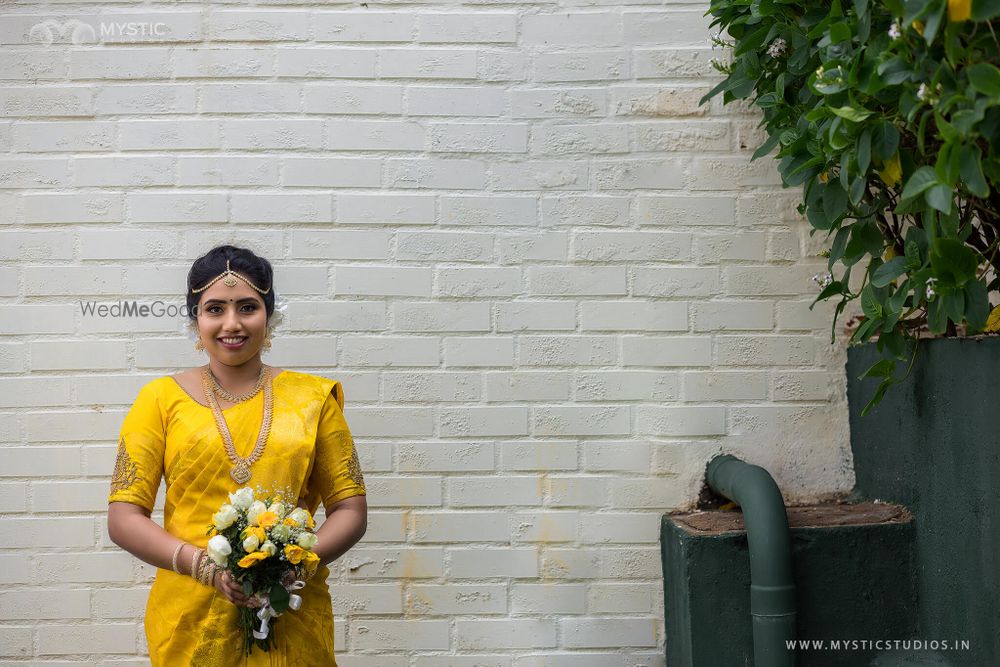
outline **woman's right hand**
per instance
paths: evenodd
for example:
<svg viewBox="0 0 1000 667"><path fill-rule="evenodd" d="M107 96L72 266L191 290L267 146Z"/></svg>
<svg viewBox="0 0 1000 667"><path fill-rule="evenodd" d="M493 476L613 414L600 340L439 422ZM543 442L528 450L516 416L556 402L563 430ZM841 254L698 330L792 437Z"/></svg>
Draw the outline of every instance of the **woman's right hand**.
<svg viewBox="0 0 1000 667"><path fill-rule="evenodd" d="M237 606L252 608L259 606L255 598L246 595L243 591L239 583L234 580L231 573L227 570L216 572L213 582L216 589L222 593L224 597Z"/></svg>

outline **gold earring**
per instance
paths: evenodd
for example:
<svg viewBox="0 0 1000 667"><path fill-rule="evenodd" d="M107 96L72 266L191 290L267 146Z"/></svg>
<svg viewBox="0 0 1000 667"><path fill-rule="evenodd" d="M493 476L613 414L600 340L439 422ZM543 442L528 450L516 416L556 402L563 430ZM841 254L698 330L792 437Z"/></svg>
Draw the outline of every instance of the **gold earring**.
<svg viewBox="0 0 1000 667"><path fill-rule="evenodd" d="M204 350L204 346L201 339L199 338L195 343L194 347L196 351L200 351Z"/></svg>
<svg viewBox="0 0 1000 667"><path fill-rule="evenodd" d="M272 345L272 341L269 333L265 338L262 346L264 351L270 350Z"/></svg>

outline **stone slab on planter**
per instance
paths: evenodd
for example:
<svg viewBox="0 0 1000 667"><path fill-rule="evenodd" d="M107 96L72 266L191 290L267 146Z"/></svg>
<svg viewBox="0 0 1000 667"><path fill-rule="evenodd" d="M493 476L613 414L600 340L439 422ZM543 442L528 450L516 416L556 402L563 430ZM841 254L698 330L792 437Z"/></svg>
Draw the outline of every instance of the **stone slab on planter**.
<svg viewBox="0 0 1000 667"><path fill-rule="evenodd" d="M1000 337L922 340L913 369L905 382L890 389L881 403L864 417L859 415L878 382L856 378L880 358L873 344L849 349L847 367L852 451L856 473L855 497L902 503L913 513L916 532L916 574L919 597L918 629L913 636L922 639L969 640L970 649L943 652L939 655L953 665L1000 665L1000 390Z"/></svg>
<svg viewBox="0 0 1000 667"><path fill-rule="evenodd" d="M881 503L842 504L787 507L792 543L797 606L797 636L801 640L913 638L916 600L913 521L904 507ZM741 511L708 511L663 516L661 527L661 547L665 589L666 663L669 667L734 666L753 665L749 551ZM867 665L877 658L878 650L799 650L797 664L805 667L852 666Z"/></svg>

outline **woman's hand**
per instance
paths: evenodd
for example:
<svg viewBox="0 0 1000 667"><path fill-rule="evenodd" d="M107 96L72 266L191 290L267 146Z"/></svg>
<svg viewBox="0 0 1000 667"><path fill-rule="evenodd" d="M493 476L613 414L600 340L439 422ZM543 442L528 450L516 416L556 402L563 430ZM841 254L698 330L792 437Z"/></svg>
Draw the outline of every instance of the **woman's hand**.
<svg viewBox="0 0 1000 667"><path fill-rule="evenodd" d="M237 606L252 608L259 606L258 602L255 598L245 595L240 584L233 579L232 574L227 570L216 572L213 582L214 587L222 593L224 597Z"/></svg>

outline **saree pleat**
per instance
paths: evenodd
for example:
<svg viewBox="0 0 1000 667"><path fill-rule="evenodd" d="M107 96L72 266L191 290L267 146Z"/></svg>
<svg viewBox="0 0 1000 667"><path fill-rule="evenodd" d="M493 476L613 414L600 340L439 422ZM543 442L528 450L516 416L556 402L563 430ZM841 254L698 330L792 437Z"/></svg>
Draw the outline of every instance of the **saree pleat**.
<svg viewBox="0 0 1000 667"><path fill-rule="evenodd" d="M172 377L161 377L146 384L123 423L116 474L108 500L136 503L151 511L162 469L165 480L164 529L185 541L205 549L212 516L239 486L230 476L231 465L210 408L188 395ZM239 609L214 588L169 570L158 569L149 596L144 624L152 667L276 667L285 665L335 667L332 605L326 580L330 570L324 565L298 593L303 606L272 621L272 649L268 652L255 648L248 659L243 652L243 636L238 624ZM339 381L285 370L272 379L274 406L271 431L261 458L252 465L252 477L248 484L260 493L274 492L314 513L323 500L365 494L363 479L356 467L357 454L342 414L343 396ZM263 416L263 393L223 411L238 454L249 456L256 442Z"/></svg>

